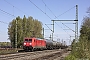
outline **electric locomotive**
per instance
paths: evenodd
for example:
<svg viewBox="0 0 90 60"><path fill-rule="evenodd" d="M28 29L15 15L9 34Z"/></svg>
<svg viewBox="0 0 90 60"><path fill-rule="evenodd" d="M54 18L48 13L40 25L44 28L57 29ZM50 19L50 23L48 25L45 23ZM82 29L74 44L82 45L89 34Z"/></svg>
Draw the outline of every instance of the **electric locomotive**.
<svg viewBox="0 0 90 60"><path fill-rule="evenodd" d="M24 39L23 48L25 50L31 50L32 51L38 49L45 49L46 47L46 41L42 39L36 38L26 38Z"/></svg>
<svg viewBox="0 0 90 60"><path fill-rule="evenodd" d="M24 39L23 48L25 50L31 50L31 51L39 49L41 50L46 49L59 49L61 47L61 43L59 42L54 41L47 39L43 39L32 37L34 38L26 38Z"/></svg>

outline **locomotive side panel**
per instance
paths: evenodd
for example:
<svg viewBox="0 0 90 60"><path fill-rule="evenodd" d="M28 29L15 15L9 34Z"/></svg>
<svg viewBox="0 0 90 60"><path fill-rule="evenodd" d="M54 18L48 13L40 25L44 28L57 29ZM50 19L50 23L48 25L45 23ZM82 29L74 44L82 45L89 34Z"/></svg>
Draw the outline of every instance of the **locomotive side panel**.
<svg viewBox="0 0 90 60"><path fill-rule="evenodd" d="M44 40L42 40L42 45L45 49L46 47L46 41Z"/></svg>
<svg viewBox="0 0 90 60"><path fill-rule="evenodd" d="M41 39L37 39L36 38L37 42L36 44L37 44L36 48L44 48L45 49L46 48L46 44L45 40Z"/></svg>

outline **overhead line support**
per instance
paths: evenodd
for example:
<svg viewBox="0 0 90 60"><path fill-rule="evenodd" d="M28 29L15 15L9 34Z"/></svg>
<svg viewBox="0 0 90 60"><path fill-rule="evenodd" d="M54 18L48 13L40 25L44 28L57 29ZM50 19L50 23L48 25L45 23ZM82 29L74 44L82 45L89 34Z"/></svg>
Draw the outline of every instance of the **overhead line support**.
<svg viewBox="0 0 90 60"><path fill-rule="evenodd" d="M75 37L76 43L78 40L78 5L76 5L76 21L77 19L76 23L75 32L76 30L75 35L76 33Z"/></svg>
<svg viewBox="0 0 90 60"><path fill-rule="evenodd" d="M79 21L77 20L50 20L53 21Z"/></svg>
<svg viewBox="0 0 90 60"><path fill-rule="evenodd" d="M53 21L53 34L54 32L54 21L76 21L75 26L75 40L77 43L78 39L78 5L76 5L76 19L74 20L50 20Z"/></svg>

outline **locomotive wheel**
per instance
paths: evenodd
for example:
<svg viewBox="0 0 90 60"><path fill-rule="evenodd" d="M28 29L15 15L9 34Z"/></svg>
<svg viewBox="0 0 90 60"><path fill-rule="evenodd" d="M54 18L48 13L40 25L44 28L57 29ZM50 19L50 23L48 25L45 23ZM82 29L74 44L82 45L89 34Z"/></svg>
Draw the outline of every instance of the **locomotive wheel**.
<svg viewBox="0 0 90 60"><path fill-rule="evenodd" d="M43 51L43 48L41 48L40 51Z"/></svg>
<svg viewBox="0 0 90 60"><path fill-rule="evenodd" d="M33 49L29 50L32 52L35 50Z"/></svg>

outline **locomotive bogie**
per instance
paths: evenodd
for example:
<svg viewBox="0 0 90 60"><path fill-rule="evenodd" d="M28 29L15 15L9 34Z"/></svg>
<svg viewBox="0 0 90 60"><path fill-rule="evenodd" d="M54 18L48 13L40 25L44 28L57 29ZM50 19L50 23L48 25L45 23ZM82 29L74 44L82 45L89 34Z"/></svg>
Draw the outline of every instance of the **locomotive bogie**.
<svg viewBox="0 0 90 60"><path fill-rule="evenodd" d="M30 50L30 51L34 48L31 46L23 46L23 49L26 51Z"/></svg>

